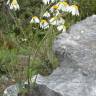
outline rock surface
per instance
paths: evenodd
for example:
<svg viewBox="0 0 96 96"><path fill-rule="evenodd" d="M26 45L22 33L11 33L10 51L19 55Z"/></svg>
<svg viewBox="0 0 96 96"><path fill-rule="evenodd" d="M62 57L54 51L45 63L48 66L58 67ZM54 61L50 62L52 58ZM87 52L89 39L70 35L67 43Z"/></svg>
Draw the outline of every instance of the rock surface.
<svg viewBox="0 0 96 96"><path fill-rule="evenodd" d="M54 47L54 51L57 55L60 61L60 67L55 70L50 76L46 77L44 77L40 75L39 74L36 82L38 83L36 84L44 85L48 88L60 94L60 96L96 96L96 16L94 15L72 26L67 32L68 33L63 33L58 36L55 41ZM48 92L47 91L48 96L54 96L56 95L52 95ZM44 90L43 91L44 93Z"/></svg>
<svg viewBox="0 0 96 96"><path fill-rule="evenodd" d="M60 61L60 67L57 68L50 76L44 77L40 75L37 76L37 78L36 83L38 84L37 93L39 92L40 93L39 95L37 94L36 96L96 96L96 15L92 15L94 16L89 17L82 21L72 26L67 32L68 33L61 33L56 39L54 43L54 51L58 57ZM12 95L8 95L6 96L10 96ZM14 94L13 96L15 96Z"/></svg>
<svg viewBox="0 0 96 96"><path fill-rule="evenodd" d="M4 92L3 96L18 96L19 90L19 88L17 84L16 85L12 85L5 89Z"/></svg>

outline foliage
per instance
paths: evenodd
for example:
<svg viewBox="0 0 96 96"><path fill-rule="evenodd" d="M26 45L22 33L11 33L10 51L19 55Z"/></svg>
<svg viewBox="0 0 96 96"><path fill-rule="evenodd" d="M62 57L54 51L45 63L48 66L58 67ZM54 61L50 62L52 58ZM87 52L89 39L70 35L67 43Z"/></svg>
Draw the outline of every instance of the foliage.
<svg viewBox="0 0 96 96"><path fill-rule="evenodd" d="M43 4L41 1L37 0L38 1L25 0L24 2L21 0L19 2L20 6L20 10L15 12L10 10L8 6L7 7L6 2L4 2L0 11L2 13L0 16L0 30L1 28L0 37L0 41L1 51L0 49L1 54L2 54L1 56L2 57L0 63L1 61L0 65L3 66L2 63L4 61L5 68L6 68L4 71L9 70L8 73L12 73L11 69L10 71L9 69L12 67L9 68L5 65L12 63L13 66L16 66L11 68L13 69L14 72L15 69L17 64L18 59L16 57L13 59L14 56L13 55L12 57L10 52L12 52L12 54L17 56L21 54L24 55L28 56L30 54L33 59L32 58L32 63L31 72L33 71L32 75L35 72L36 75L37 71L39 72L42 74L47 74L46 71L51 70L51 73L54 68L54 66L58 66L55 64L56 65L52 65L57 61L55 58L53 53L52 52L52 44L55 37L58 33L58 31L57 33L54 27L53 27L47 30L36 29L34 28L35 26L32 27L31 23L30 25L29 23L31 19L32 16L36 15L41 16L39 15L43 13L44 7L43 10L41 9ZM46 68L48 67L51 67L51 69ZM45 73L42 73L44 71L45 70ZM15 50L15 52L13 51L11 50ZM41 73L41 70L41 69L43 70ZM6 60L8 59L9 61ZM12 62L15 61L14 63ZM3 52L4 52L3 54L2 53ZM17 60L14 60L15 59ZM50 65L47 65L48 64Z"/></svg>

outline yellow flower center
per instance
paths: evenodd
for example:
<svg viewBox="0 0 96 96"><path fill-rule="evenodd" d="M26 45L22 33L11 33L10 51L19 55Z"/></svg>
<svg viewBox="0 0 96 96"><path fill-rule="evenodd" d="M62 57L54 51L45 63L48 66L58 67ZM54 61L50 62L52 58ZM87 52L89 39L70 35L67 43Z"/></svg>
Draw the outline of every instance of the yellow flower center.
<svg viewBox="0 0 96 96"><path fill-rule="evenodd" d="M43 19L41 21L42 24L47 23L47 21Z"/></svg>
<svg viewBox="0 0 96 96"><path fill-rule="evenodd" d="M65 6L68 6L68 3L67 2L63 2L64 7Z"/></svg>
<svg viewBox="0 0 96 96"><path fill-rule="evenodd" d="M71 6L78 10L78 6L74 5Z"/></svg>
<svg viewBox="0 0 96 96"><path fill-rule="evenodd" d="M53 5L52 8L56 10L56 8L57 10L59 6L55 5Z"/></svg>
<svg viewBox="0 0 96 96"><path fill-rule="evenodd" d="M13 0L12 3L14 5L16 5L17 4L17 0Z"/></svg>
<svg viewBox="0 0 96 96"><path fill-rule="evenodd" d="M36 16L31 17L34 19L39 18Z"/></svg>

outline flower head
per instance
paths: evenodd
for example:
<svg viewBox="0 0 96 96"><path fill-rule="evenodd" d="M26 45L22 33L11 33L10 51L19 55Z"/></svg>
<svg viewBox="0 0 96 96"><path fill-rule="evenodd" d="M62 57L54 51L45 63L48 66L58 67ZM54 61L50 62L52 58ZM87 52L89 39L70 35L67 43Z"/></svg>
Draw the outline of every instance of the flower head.
<svg viewBox="0 0 96 96"><path fill-rule="evenodd" d="M79 16L79 13L78 6L74 5L71 5L68 10L68 11L72 13L72 15L76 15Z"/></svg>
<svg viewBox="0 0 96 96"><path fill-rule="evenodd" d="M58 7L58 5L53 5L50 9L51 12L53 12L57 10L58 10L59 5Z"/></svg>
<svg viewBox="0 0 96 96"><path fill-rule="evenodd" d="M50 18L48 17L50 17L50 13L47 11L46 11L43 16L44 17Z"/></svg>
<svg viewBox="0 0 96 96"><path fill-rule="evenodd" d="M6 4L9 5L10 5L10 0L8 0Z"/></svg>
<svg viewBox="0 0 96 96"><path fill-rule="evenodd" d="M49 22L51 23L49 24L56 25L57 26L65 23L65 20L61 17L59 18L55 16L56 17L51 18Z"/></svg>
<svg viewBox="0 0 96 96"><path fill-rule="evenodd" d="M33 16L30 22L31 23L36 23L34 24L39 23L40 23L40 21L38 17L37 16Z"/></svg>
<svg viewBox="0 0 96 96"><path fill-rule="evenodd" d="M49 28L49 25L47 21L43 19L40 21L40 28L45 29Z"/></svg>
<svg viewBox="0 0 96 96"><path fill-rule="evenodd" d="M63 25L59 25L58 27L57 25L57 30L60 31L65 32L66 31L66 27Z"/></svg>
<svg viewBox="0 0 96 96"><path fill-rule="evenodd" d="M69 6L67 2L63 1L65 2L59 2L56 4L60 7L58 9L62 11L67 11Z"/></svg>
<svg viewBox="0 0 96 96"><path fill-rule="evenodd" d="M10 9L14 9L15 11L20 9L19 5L17 1L18 0L13 0L10 6ZM7 3L9 3L11 1L9 0Z"/></svg>

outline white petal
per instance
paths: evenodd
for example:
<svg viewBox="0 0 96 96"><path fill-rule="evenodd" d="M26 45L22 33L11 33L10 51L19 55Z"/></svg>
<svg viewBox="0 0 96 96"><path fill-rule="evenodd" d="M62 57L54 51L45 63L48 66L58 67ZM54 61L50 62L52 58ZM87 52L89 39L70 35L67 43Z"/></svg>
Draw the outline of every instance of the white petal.
<svg viewBox="0 0 96 96"><path fill-rule="evenodd" d="M50 0L42 0L42 2L46 5L50 3Z"/></svg>
<svg viewBox="0 0 96 96"><path fill-rule="evenodd" d="M50 13L47 11L46 11L43 16L44 17L48 17L46 18L50 17Z"/></svg>
<svg viewBox="0 0 96 96"><path fill-rule="evenodd" d="M63 25L59 25L58 27L57 25L57 30L60 31L65 32L66 31L66 27Z"/></svg>
<svg viewBox="0 0 96 96"><path fill-rule="evenodd" d="M62 27L61 25L57 27L57 30L60 31L63 29L63 25Z"/></svg>
<svg viewBox="0 0 96 96"><path fill-rule="evenodd" d="M10 4L10 0L8 0L6 4L8 4L6 5Z"/></svg>
<svg viewBox="0 0 96 96"><path fill-rule="evenodd" d="M11 9L13 9L13 5L11 3L10 8Z"/></svg>
<svg viewBox="0 0 96 96"><path fill-rule="evenodd" d="M20 8L18 4L17 3L17 8L19 11Z"/></svg>
<svg viewBox="0 0 96 96"><path fill-rule="evenodd" d="M40 23L40 28L45 29L49 28L49 24L46 22L44 23Z"/></svg>
<svg viewBox="0 0 96 96"><path fill-rule="evenodd" d="M49 20L50 24L55 25L56 25L56 21L55 18L52 18Z"/></svg>
<svg viewBox="0 0 96 96"><path fill-rule="evenodd" d="M37 17L35 20L35 23L39 23L40 21Z"/></svg>

